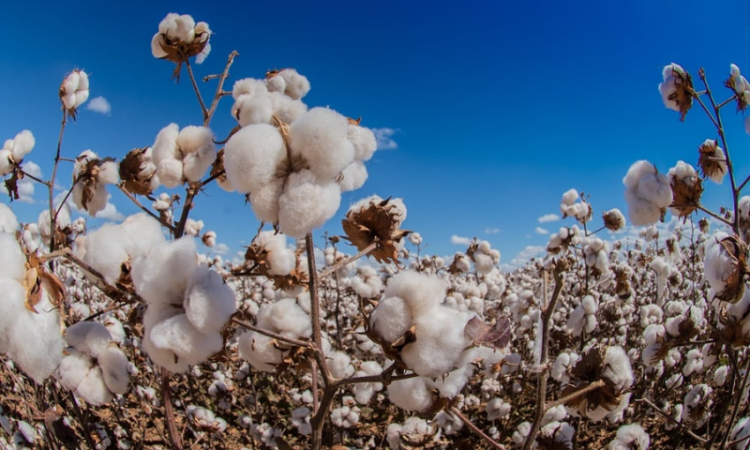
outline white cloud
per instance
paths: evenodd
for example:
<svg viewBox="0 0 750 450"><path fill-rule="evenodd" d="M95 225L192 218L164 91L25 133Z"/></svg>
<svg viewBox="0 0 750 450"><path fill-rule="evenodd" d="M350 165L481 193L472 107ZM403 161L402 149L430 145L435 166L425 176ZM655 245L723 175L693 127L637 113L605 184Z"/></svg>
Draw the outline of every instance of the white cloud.
<svg viewBox="0 0 750 450"><path fill-rule="evenodd" d="M511 266L515 268L523 266L525 264L533 257L539 256L541 254L545 251L545 246L537 246L531 245L526 247L517 255L511 261Z"/></svg>
<svg viewBox="0 0 750 450"><path fill-rule="evenodd" d="M551 214L546 214L538 218L538 222L540 223L544 223L553 222L560 220L560 216L556 214L550 213Z"/></svg>
<svg viewBox="0 0 750 450"><path fill-rule="evenodd" d="M496 234L500 232L501 231L499 228L495 228L487 227L484 231L485 234Z"/></svg>
<svg viewBox="0 0 750 450"><path fill-rule="evenodd" d="M451 238L451 244L456 245L470 245L472 241L470 238L456 235L452 235Z"/></svg>
<svg viewBox="0 0 750 450"><path fill-rule="evenodd" d="M229 252L229 248L226 244L222 243L219 243L215 244L212 250L217 254L222 255L223 255Z"/></svg>
<svg viewBox="0 0 750 450"><path fill-rule="evenodd" d="M549 234L549 232L548 230L541 227L536 227L535 229L535 233L537 234L544 235Z"/></svg>
<svg viewBox="0 0 750 450"><path fill-rule="evenodd" d="M95 218L108 220L112 221L116 221L118 222L124 220L125 216L117 210L115 205L108 201L104 209L98 212L95 216Z"/></svg>
<svg viewBox="0 0 750 450"><path fill-rule="evenodd" d="M17 183L19 197L18 201L32 204L36 202L33 197L35 190L35 185L37 182L27 177L26 177ZM24 163L22 167L25 173L40 179L43 177L41 169L37 164L31 161L28 161ZM8 192L4 182L0 181L0 194L8 195Z"/></svg>
<svg viewBox="0 0 750 450"><path fill-rule="evenodd" d="M102 96L98 96L90 100L87 105L86 109L95 112L105 115L111 115L111 106L108 100Z"/></svg>
<svg viewBox="0 0 750 450"><path fill-rule="evenodd" d="M377 150L385 150L398 149L398 144L391 137L399 131L391 128L383 127L385 128L373 128L372 130L375 135L377 143Z"/></svg>

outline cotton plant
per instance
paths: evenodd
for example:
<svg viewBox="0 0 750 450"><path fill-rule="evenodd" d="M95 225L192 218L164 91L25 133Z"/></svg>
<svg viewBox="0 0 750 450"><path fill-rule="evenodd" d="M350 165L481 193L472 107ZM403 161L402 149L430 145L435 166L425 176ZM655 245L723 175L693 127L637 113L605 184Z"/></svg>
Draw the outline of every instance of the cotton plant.
<svg viewBox="0 0 750 450"><path fill-rule="evenodd" d="M569 217L573 217L583 225L591 219L593 212L590 204L580 197L578 191L575 189L570 189L564 193L560 204L560 208L563 218Z"/></svg>
<svg viewBox="0 0 750 450"><path fill-rule="evenodd" d="M91 321L82 321L68 328L65 333L65 340L68 346L63 352L63 356L58 369L60 383L63 388L74 392L88 403L95 405L101 405L112 400L115 394L123 395L129 390L130 376L128 369L129 362L127 357L113 339L108 329L100 323Z"/></svg>

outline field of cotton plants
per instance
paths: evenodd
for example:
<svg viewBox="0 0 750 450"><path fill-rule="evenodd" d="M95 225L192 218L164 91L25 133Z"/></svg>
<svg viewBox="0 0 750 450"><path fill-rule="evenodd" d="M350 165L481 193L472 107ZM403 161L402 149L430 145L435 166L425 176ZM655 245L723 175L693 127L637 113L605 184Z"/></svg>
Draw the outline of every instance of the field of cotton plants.
<svg viewBox="0 0 750 450"><path fill-rule="evenodd" d="M72 156L61 143L65 131L92 90L87 72L73 69L58 88L63 117L52 177L40 180L27 167L35 146L34 130L22 130L0 148L0 171L10 198L0 208L0 448L99 449L474 449L671 448L742 449L749 447L750 293L747 289L750 198L740 194L750 178L734 172L721 115L726 107L744 111L750 101L750 85L735 64L711 86L702 69L692 74L675 63L665 66L659 90L665 106L680 115L702 115L716 127L716 138L695 143L699 151L662 174L647 160L635 161L622 179L628 211L597 209L573 188L561 195L560 210L569 225L551 235L544 255L511 272L500 270L500 251L475 238L464 251L447 258L427 254L419 232L409 230L406 203L384 192L351 205L337 235L316 232L340 209L341 193L359 189L367 179L367 162L376 150L375 134L360 121L303 102L311 82L291 67L247 79L230 72L236 51L205 82L216 86L213 98L202 98L192 66L210 55L211 28L188 15L168 14L151 41L152 56L171 62L178 89L195 92L202 121L190 126L166 125L148 147L132 149L121 161L88 150ZM212 248L218 236L190 214L204 187L215 182L230 195L243 195L262 225L238 264L199 253L197 240ZM112 189L121 191L143 212L90 230L84 218L72 220L68 200L92 215L104 209ZM34 223L20 223L12 209L22 183L31 181L49 191L49 200ZM700 202L703 191L727 179L732 189L722 208L713 212ZM221 137L209 128L214 115L230 104L236 127ZM620 230L628 223L641 227L639 240L612 241L598 233ZM72 172L73 185L61 201L54 201L53 186ZM672 215L680 224L667 232L655 225Z"/></svg>

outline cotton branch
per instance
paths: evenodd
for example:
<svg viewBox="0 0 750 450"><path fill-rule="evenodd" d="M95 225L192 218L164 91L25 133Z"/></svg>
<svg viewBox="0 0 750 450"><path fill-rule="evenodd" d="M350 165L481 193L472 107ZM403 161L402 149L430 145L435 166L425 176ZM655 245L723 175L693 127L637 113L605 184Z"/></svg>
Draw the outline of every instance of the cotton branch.
<svg viewBox="0 0 750 450"><path fill-rule="evenodd" d="M558 300L561 294L564 283L563 272L568 269L569 265L568 261L564 259L559 259L553 271L555 286L552 297L549 303L541 312L542 327L541 346L541 357L539 363L542 369L537 378L537 394L535 416L533 423L523 447L524 450L530 450L541 427L541 423L544 415L547 409L546 400L547 381L549 376L549 372L547 366L548 358L551 320Z"/></svg>

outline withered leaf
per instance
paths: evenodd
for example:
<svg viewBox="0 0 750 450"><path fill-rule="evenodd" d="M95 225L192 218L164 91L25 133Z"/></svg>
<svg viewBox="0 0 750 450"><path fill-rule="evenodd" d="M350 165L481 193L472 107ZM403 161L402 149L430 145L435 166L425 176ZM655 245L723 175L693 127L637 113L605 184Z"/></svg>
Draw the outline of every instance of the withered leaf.
<svg viewBox="0 0 750 450"><path fill-rule="evenodd" d="M145 154L149 147L132 149L125 157L119 165L119 175L125 189L133 194L145 196L151 194L151 187L150 183L153 173L143 177L141 173L147 160Z"/></svg>
<svg viewBox="0 0 750 450"><path fill-rule="evenodd" d="M485 346L497 349L501 349L506 347L510 341L511 335L511 323L507 316L502 316L498 317L494 325L490 325L481 320L478 316L474 316L471 320L468 321L464 329L464 336L478 346Z"/></svg>
<svg viewBox="0 0 750 450"><path fill-rule="evenodd" d="M390 203L390 198L377 203L370 203L356 211L349 211L346 217L342 222L342 226L346 235L346 239L360 251L362 251L372 244L377 243L376 248L369 254L380 263L398 263L398 250L395 245L411 232L399 228L400 222L397 218L396 205Z"/></svg>

